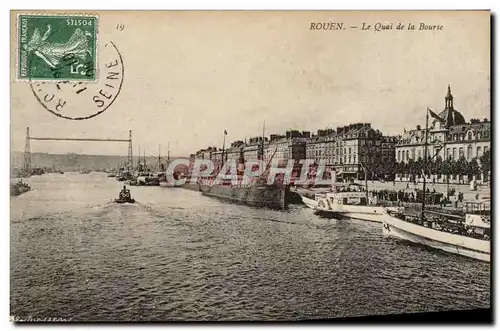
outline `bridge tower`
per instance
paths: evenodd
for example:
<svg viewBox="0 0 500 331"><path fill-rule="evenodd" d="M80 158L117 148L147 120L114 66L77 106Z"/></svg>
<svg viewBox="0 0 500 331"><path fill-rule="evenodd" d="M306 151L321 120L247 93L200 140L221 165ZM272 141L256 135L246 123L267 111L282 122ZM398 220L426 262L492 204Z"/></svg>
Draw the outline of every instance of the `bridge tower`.
<svg viewBox="0 0 500 331"><path fill-rule="evenodd" d="M24 156L24 164L23 168L26 173L29 174L31 173L31 160L30 141L30 134L29 127L27 127L26 130L26 138Z"/></svg>
<svg viewBox="0 0 500 331"><path fill-rule="evenodd" d="M128 161L127 159L128 166L130 170L133 170L133 157L132 135L132 130L129 130L129 138L128 155Z"/></svg>

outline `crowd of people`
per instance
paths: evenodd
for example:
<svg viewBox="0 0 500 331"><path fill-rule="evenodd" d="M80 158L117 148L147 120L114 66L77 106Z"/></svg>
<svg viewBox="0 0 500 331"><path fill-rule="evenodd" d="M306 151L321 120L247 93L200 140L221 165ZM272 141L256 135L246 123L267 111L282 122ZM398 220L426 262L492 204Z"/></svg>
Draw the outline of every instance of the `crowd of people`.
<svg viewBox="0 0 500 331"><path fill-rule="evenodd" d="M380 190L375 190L371 191L372 197L376 197L378 200L396 202L421 203L423 198L423 190L416 188L412 190L390 190L386 189ZM438 204L442 203L443 199L443 194L437 192L434 188L431 192L428 187L426 190L426 203L433 204Z"/></svg>

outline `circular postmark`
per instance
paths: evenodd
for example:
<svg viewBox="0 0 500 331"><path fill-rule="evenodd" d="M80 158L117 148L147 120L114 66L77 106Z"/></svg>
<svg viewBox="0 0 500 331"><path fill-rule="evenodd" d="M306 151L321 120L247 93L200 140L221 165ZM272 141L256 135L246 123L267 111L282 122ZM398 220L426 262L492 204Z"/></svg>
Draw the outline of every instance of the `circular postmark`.
<svg viewBox="0 0 500 331"><path fill-rule="evenodd" d="M123 83L124 71L122 56L113 42L109 41L101 45L99 50L98 73L98 78L97 82L75 81L58 81L54 82L36 81L30 81L30 87L35 97L44 108L53 114L59 117L71 120L83 120L92 118L102 113L110 107L119 95ZM82 68L75 66L70 70L82 70Z"/></svg>

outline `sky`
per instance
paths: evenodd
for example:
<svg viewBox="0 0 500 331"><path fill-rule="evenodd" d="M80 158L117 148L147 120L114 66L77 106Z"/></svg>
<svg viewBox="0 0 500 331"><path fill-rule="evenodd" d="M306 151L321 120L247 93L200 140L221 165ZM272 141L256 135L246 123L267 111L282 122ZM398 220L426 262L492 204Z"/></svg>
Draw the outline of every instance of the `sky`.
<svg viewBox="0 0 500 331"><path fill-rule="evenodd" d="M450 83L455 106L467 119L490 117L490 12L381 12L318 11L224 12L210 11L188 12L108 11L99 13L99 48L107 41L113 41L123 57L124 77L120 94L106 111L92 119L76 121L59 118L45 110L35 98L28 83L15 81L16 56L11 57L11 150L23 151L25 143L25 130L28 125L33 136L109 138L128 138L128 130L132 130L134 155L139 147L149 155L157 155L161 144L161 154L166 154L169 141L171 155L184 156L211 145L221 146L225 129L227 142L261 135L264 120L267 135L293 129L312 131L327 127L335 127L357 122L368 122L385 134L398 134L424 123L426 107L438 112L444 108L444 97ZM61 142L31 141L31 152L127 155L127 144L106 142ZM322 31L309 30L312 22L343 22L346 29ZM361 24L392 23L393 29L379 32L361 30ZM418 30L421 23L442 26L438 31ZM16 29L11 29L11 54L16 54ZM409 23L416 24L416 31L406 30ZM395 30L399 21L405 26L405 30ZM125 25L122 31L117 30L118 23ZM17 23L11 19L12 28Z"/></svg>

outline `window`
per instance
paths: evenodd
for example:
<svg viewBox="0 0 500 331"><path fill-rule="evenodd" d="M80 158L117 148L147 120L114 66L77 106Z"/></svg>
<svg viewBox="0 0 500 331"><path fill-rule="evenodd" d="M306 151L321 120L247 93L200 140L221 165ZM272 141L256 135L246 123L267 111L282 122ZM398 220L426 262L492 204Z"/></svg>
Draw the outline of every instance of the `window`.
<svg viewBox="0 0 500 331"><path fill-rule="evenodd" d="M481 134L479 131L476 135L476 137L478 140L481 139Z"/></svg>
<svg viewBox="0 0 500 331"><path fill-rule="evenodd" d="M463 155L464 157L464 151L463 147L460 147L459 150L459 157L460 159Z"/></svg>
<svg viewBox="0 0 500 331"><path fill-rule="evenodd" d="M479 147L481 146L477 147L476 157L480 157L481 155L481 147Z"/></svg>
<svg viewBox="0 0 500 331"><path fill-rule="evenodd" d="M452 159L455 160L457 159L456 154L456 148L453 148L453 152Z"/></svg>
<svg viewBox="0 0 500 331"><path fill-rule="evenodd" d="M349 164L351 164L351 156L349 154Z"/></svg>
<svg viewBox="0 0 500 331"><path fill-rule="evenodd" d="M409 152L407 149L406 154L406 160L409 160Z"/></svg>
<svg viewBox="0 0 500 331"><path fill-rule="evenodd" d="M353 159L353 163L356 163L356 157L354 154Z"/></svg>
<svg viewBox="0 0 500 331"><path fill-rule="evenodd" d="M344 154L344 163L347 163L347 158Z"/></svg>
<svg viewBox="0 0 500 331"><path fill-rule="evenodd" d="M349 148L349 154L351 154L352 153L351 148L350 146Z"/></svg>
<svg viewBox="0 0 500 331"><path fill-rule="evenodd" d="M488 152L488 148L486 145L484 148L484 153L487 153Z"/></svg>
<svg viewBox="0 0 500 331"><path fill-rule="evenodd" d="M467 160L471 161L470 160L472 159L472 147L470 144L467 149Z"/></svg>
<svg viewBox="0 0 500 331"><path fill-rule="evenodd" d="M473 139L472 134L473 133L469 131L467 135L467 140L472 140Z"/></svg>
<svg viewBox="0 0 500 331"><path fill-rule="evenodd" d="M402 151L398 150L397 159L398 162L401 162L401 152Z"/></svg>
<svg viewBox="0 0 500 331"><path fill-rule="evenodd" d="M451 148L447 148L446 157L447 159L451 157Z"/></svg>

